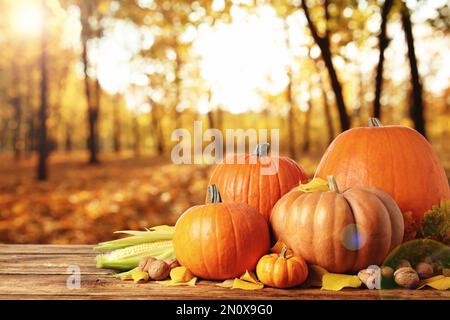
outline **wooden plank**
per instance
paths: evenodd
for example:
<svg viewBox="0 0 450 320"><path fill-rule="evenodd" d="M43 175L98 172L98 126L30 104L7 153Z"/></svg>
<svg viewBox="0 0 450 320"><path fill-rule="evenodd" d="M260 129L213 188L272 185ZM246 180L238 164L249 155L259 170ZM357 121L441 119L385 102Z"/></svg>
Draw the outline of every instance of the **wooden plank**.
<svg viewBox="0 0 450 320"><path fill-rule="evenodd" d="M93 250L94 245L20 245L0 244L0 254L90 254L94 255L95 253Z"/></svg>
<svg viewBox="0 0 450 320"><path fill-rule="evenodd" d="M234 290L217 287L215 282L205 281L200 281L197 287L166 287L154 283L136 284L130 281L121 281L111 277L112 272L108 270L100 270L95 268L95 255L91 245L72 246L62 245L0 245L0 299L266 299L270 300L277 299L402 299L450 299L450 291L422 290L382 290L350 289L337 292L323 291L317 288L309 289L296 289L286 290L267 288L256 292L252 291ZM68 278L67 269L70 265L76 265L80 267L81 275L81 287L77 289L69 289L66 284Z"/></svg>
<svg viewBox="0 0 450 320"><path fill-rule="evenodd" d="M267 288L256 292L252 291L235 290L217 287L210 281L200 281L196 287L166 287L154 283L136 284L130 281L122 281L101 275L81 275L81 285L79 289L69 289L66 284L68 275L9 275L1 274L0 279L0 297L5 299L22 297L37 298L47 297L64 299L68 298L111 299L264 299L272 300L279 299L342 299L346 300L351 299L450 299L449 291L423 290L363 290L351 289L335 292L316 289L300 289L286 290Z"/></svg>
<svg viewBox="0 0 450 320"><path fill-rule="evenodd" d="M95 266L95 256L91 254L14 254L0 254L0 274L58 274L63 275L68 273L67 270L69 266L78 266L80 269L82 274L113 274L113 271L102 269L97 269Z"/></svg>

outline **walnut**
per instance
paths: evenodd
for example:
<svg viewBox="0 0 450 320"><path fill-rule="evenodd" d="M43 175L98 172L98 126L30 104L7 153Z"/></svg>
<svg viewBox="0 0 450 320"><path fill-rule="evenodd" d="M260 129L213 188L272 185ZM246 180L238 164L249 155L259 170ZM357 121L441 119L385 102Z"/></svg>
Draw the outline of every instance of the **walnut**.
<svg viewBox="0 0 450 320"><path fill-rule="evenodd" d="M394 273L394 279L396 283L400 286L404 288L412 289L417 287L419 283L419 277L416 271L410 267L404 267L397 269Z"/></svg>
<svg viewBox="0 0 450 320"><path fill-rule="evenodd" d="M166 279L169 275L171 270L168 264L165 262L161 260L156 260L149 264L146 271L148 272L149 276L152 280L161 280Z"/></svg>
<svg viewBox="0 0 450 320"><path fill-rule="evenodd" d="M147 257L142 259L141 260L139 264L138 269L138 270L143 272L147 272L147 269L150 264L154 261L156 261L156 259L152 257Z"/></svg>

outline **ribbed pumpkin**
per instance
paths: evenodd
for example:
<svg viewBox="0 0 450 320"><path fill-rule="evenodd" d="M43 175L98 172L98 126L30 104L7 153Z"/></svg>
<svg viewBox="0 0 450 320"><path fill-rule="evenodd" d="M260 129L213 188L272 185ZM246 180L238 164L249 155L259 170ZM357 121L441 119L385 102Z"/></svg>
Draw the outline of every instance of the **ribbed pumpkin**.
<svg viewBox="0 0 450 320"><path fill-rule="evenodd" d="M304 258L308 263L320 266L331 272L343 273L350 272L356 272L373 264L379 265L394 247L400 244L403 238L404 227L402 215L397 205L390 195L380 189L371 187L359 188L352 188L340 193L333 178L329 177L330 191L305 193L296 189L283 196L274 207L271 217L271 227L275 238L283 242L298 255Z"/></svg>
<svg viewBox="0 0 450 320"><path fill-rule="evenodd" d="M214 168L209 183L216 184L220 191L223 201L233 201L247 203L259 211L265 218L268 222L271 211L276 202L285 194L301 182L306 182L308 179L303 169L292 159L285 157L272 157L268 156L269 144L259 144L254 155L244 154L240 155L234 154L228 157ZM275 170L269 170L270 167Z"/></svg>
<svg viewBox="0 0 450 320"><path fill-rule="evenodd" d="M422 221L424 213L443 198L450 198L450 191L448 181L442 165L427 140L415 130L404 126L383 126L376 118L370 118L368 127L354 128L344 132L337 137L328 148L318 166L315 176L326 179L327 175L334 175L339 187L343 189L352 187L375 186L380 188L391 194L399 206L402 212L411 211L418 222Z"/></svg>
<svg viewBox="0 0 450 320"><path fill-rule="evenodd" d="M288 288L300 285L306 280L308 273L308 268L305 261L302 257L287 254L287 247L284 246L280 254L276 253L272 253L261 257L257 265L256 271L258 279L264 284L272 287L281 288Z"/></svg>
<svg viewBox="0 0 450 320"><path fill-rule="evenodd" d="M194 275L206 279L222 280L241 276L247 270L254 270L259 258L269 250L270 240L268 225L262 216L253 208L246 204L234 202L222 203L216 186L211 184L208 188L211 203L190 208L180 217L176 224L173 240L175 254L180 264L188 268Z"/></svg>

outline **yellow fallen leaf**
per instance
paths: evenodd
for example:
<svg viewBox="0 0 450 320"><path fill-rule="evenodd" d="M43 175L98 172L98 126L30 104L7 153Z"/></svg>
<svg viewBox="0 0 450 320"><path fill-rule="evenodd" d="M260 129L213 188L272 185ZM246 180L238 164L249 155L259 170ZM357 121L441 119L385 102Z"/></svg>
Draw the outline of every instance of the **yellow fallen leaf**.
<svg viewBox="0 0 450 320"><path fill-rule="evenodd" d="M313 287L321 287L322 285L322 279L324 274L328 273L329 272L325 269L319 266L315 265L309 265L308 268L308 277L307 279L302 286L302 287L306 288Z"/></svg>
<svg viewBox="0 0 450 320"><path fill-rule="evenodd" d="M351 287L356 288L360 287L362 283L358 277L353 275L338 274L332 273L325 273L322 278L322 290L327 290L338 291L346 287Z"/></svg>
<svg viewBox="0 0 450 320"><path fill-rule="evenodd" d="M175 283L179 283L191 281L190 280L195 277L194 276L191 272L190 270L183 266L173 268L170 272L170 276L171 280Z"/></svg>
<svg viewBox="0 0 450 320"><path fill-rule="evenodd" d="M125 274L127 275L123 275L119 276L119 279L122 280L133 280L132 275L130 274Z"/></svg>
<svg viewBox="0 0 450 320"><path fill-rule="evenodd" d="M170 279L171 280L156 281L156 283L165 286L194 286L196 285L197 277L195 277L190 280L186 282L174 282L174 281Z"/></svg>
<svg viewBox="0 0 450 320"><path fill-rule="evenodd" d="M446 277L443 275L437 275L432 277L431 277L427 279L421 280L419 283L418 287L416 288L417 290L421 289L427 285L429 283Z"/></svg>
<svg viewBox="0 0 450 320"><path fill-rule="evenodd" d="M257 278L255 274L253 272L246 270L246 272L239 278L242 280L253 283L257 284L260 283Z"/></svg>
<svg viewBox="0 0 450 320"><path fill-rule="evenodd" d="M436 290L446 290L450 289L450 277L446 277L429 283L426 284Z"/></svg>
<svg viewBox="0 0 450 320"><path fill-rule="evenodd" d="M305 184L300 184L296 189L296 190L309 193L314 192L322 192L329 191L329 187L327 181L320 178L315 178L309 182Z"/></svg>
<svg viewBox="0 0 450 320"><path fill-rule="evenodd" d="M139 268L137 267L135 268L125 272L123 272L113 275L114 278L119 278L121 280L133 280L132 275L134 272L139 271Z"/></svg>
<svg viewBox="0 0 450 320"><path fill-rule="evenodd" d="M131 273L131 277L135 283L136 283L140 281L148 281L149 277L148 273L142 271L136 270Z"/></svg>
<svg viewBox="0 0 450 320"><path fill-rule="evenodd" d="M426 286L429 286L434 289L439 290L448 290L450 287L450 277L447 277L443 275L438 275L421 281L417 289L421 289Z"/></svg>
<svg viewBox="0 0 450 320"><path fill-rule="evenodd" d="M233 286L234 279L229 279L227 280L226 280L221 283L216 284L216 286L227 288L232 288Z"/></svg>
<svg viewBox="0 0 450 320"><path fill-rule="evenodd" d="M264 285L261 283L254 283L235 278L233 282L232 289L252 290L256 290L263 289Z"/></svg>

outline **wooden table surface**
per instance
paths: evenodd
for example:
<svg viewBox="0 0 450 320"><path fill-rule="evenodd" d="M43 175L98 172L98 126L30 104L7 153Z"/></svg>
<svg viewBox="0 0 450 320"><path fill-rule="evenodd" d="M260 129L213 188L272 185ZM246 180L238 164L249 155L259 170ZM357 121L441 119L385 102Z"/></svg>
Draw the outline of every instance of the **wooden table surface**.
<svg viewBox="0 0 450 320"><path fill-rule="evenodd" d="M320 290L319 288L305 289L292 289L286 290L267 288L256 291L248 291L216 287L215 282L205 281L199 281L196 287L166 287L151 282L142 284L135 284L131 281L122 281L111 277L113 272L106 270L100 270L95 267L95 255L91 245L4 245L0 244L0 299L267 299L271 300L278 299L431 299L450 299L450 292L429 289L421 290L383 290L347 289L337 292ZM79 288L67 288L68 266L78 266L81 273L81 282Z"/></svg>

